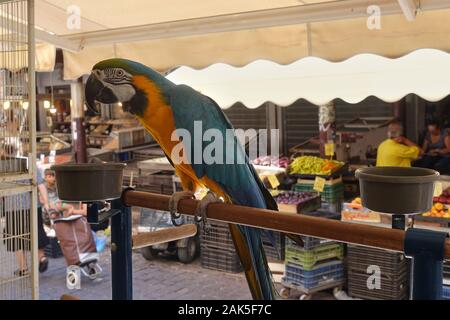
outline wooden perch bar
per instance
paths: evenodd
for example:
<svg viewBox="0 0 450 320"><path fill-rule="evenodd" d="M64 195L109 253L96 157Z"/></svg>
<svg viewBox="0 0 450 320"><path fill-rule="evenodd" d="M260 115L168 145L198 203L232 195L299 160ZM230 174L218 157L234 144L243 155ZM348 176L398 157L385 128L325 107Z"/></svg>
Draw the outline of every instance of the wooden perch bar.
<svg viewBox="0 0 450 320"><path fill-rule="evenodd" d="M405 231L401 230L384 228L367 225L349 223L299 214L295 214L228 204L212 203L208 208L207 214L208 218L230 223L246 225L288 233L310 236L366 246L402 252L404 251L404 247ZM123 199L126 205L131 206L136 206L164 211L168 211L168 207L170 196L130 190L125 192ZM179 201L179 212L185 214L194 215L197 206L198 200L192 200L188 199ZM446 240L445 249L445 255L446 259L450 259L450 240Z"/></svg>
<svg viewBox="0 0 450 320"><path fill-rule="evenodd" d="M168 242L195 236L197 232L197 226L194 224L187 224L177 227L172 227L150 232L141 233L133 236L133 249L136 249L149 246Z"/></svg>

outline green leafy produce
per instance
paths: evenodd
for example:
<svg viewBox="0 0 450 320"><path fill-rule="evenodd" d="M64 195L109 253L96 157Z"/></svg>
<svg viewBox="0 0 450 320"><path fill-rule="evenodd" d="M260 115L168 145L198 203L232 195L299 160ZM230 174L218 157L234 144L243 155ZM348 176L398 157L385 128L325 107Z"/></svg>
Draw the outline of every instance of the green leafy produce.
<svg viewBox="0 0 450 320"><path fill-rule="evenodd" d="M344 163L339 161L333 160L324 159L312 156L302 156L297 158L291 163L290 168L290 174L307 174L326 175L330 174L344 165Z"/></svg>

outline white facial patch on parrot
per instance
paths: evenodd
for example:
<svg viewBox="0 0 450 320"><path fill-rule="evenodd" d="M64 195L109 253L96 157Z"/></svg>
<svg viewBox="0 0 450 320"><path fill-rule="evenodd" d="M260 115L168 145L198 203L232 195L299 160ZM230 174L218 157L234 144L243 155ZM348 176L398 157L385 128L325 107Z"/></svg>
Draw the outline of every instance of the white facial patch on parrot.
<svg viewBox="0 0 450 320"><path fill-rule="evenodd" d="M120 102L127 102L131 100L136 93L136 92L133 86L129 84L126 84L114 85L109 84L105 86L109 87L113 91L117 98Z"/></svg>
<svg viewBox="0 0 450 320"><path fill-rule="evenodd" d="M127 102L131 100L136 93L136 91L132 85L127 82L131 81L132 75L123 70L124 69L116 68L114 69L109 69L101 70L97 69L93 70L93 73L98 80L101 81L104 86L112 90L112 91L119 101L120 102ZM121 78L115 78L119 76Z"/></svg>

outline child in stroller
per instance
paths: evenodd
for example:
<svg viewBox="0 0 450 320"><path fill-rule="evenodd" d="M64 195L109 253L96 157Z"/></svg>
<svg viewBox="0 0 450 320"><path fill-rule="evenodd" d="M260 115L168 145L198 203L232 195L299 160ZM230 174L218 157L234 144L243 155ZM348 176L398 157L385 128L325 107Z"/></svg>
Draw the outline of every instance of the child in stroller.
<svg viewBox="0 0 450 320"><path fill-rule="evenodd" d="M47 213L51 224L60 243L60 246L68 266L79 266L83 274L92 280L96 279L102 270L98 263L98 254L96 249L96 245L93 233L86 219L87 211L87 205L82 203L73 203L62 201L58 198L55 185L54 172L47 169L45 172L45 177L48 194L50 208ZM68 279L72 277L68 272Z"/></svg>

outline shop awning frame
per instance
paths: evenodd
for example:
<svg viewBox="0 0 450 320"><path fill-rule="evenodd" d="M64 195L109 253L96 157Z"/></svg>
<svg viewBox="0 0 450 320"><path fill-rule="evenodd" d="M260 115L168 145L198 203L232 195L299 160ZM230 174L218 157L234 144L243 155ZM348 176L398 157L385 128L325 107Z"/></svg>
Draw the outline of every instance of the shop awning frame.
<svg viewBox="0 0 450 320"><path fill-rule="evenodd" d="M51 43L63 49L75 52L85 47L117 43L170 38L251 29L280 26L303 24L317 22L350 19L368 16L368 7L375 5L379 7L382 15L402 14L408 12L404 9L404 0L393 1L389 0L346 0L302 5L289 7L237 13L183 20L112 29L60 36L40 30L36 33L37 39ZM445 0L421 0L417 10L424 11L446 9L450 8L450 3ZM411 12L408 16L411 20Z"/></svg>

